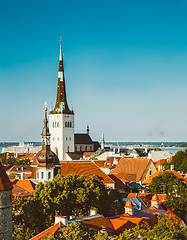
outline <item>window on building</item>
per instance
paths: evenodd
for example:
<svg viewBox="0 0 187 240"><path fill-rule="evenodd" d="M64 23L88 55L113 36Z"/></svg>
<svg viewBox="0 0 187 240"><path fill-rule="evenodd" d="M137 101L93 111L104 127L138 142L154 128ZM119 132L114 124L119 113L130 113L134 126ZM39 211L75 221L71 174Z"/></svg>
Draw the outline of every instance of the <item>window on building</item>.
<svg viewBox="0 0 187 240"><path fill-rule="evenodd" d="M69 137L70 142L71 141L71 137Z"/></svg>
<svg viewBox="0 0 187 240"><path fill-rule="evenodd" d="M36 176L38 180L39 178L39 172L38 170L36 175L38 176Z"/></svg>
<svg viewBox="0 0 187 240"><path fill-rule="evenodd" d="M48 172L48 181L51 177L51 172Z"/></svg>
<svg viewBox="0 0 187 240"><path fill-rule="evenodd" d="M68 127L67 120L65 123L65 127Z"/></svg>
<svg viewBox="0 0 187 240"><path fill-rule="evenodd" d="M87 146L85 146L85 151L87 151Z"/></svg>
<svg viewBox="0 0 187 240"><path fill-rule="evenodd" d="M57 122L57 126L59 129L59 122Z"/></svg>
<svg viewBox="0 0 187 240"><path fill-rule="evenodd" d="M68 137L66 137L66 142L68 139Z"/></svg>
<svg viewBox="0 0 187 240"><path fill-rule="evenodd" d="M59 168L57 174L61 174L61 172Z"/></svg>
<svg viewBox="0 0 187 240"><path fill-rule="evenodd" d="M55 141L55 138L53 136L53 141Z"/></svg>
<svg viewBox="0 0 187 240"><path fill-rule="evenodd" d="M151 169L149 172L150 176L152 173Z"/></svg>
<svg viewBox="0 0 187 240"><path fill-rule="evenodd" d="M67 148L67 152L69 152L69 145Z"/></svg>
<svg viewBox="0 0 187 240"><path fill-rule="evenodd" d="M72 127L72 123L70 121L70 129Z"/></svg>
<svg viewBox="0 0 187 240"><path fill-rule="evenodd" d="M54 129L54 121L52 124L52 125Z"/></svg>
<svg viewBox="0 0 187 240"><path fill-rule="evenodd" d="M70 125L68 121L68 129Z"/></svg>
<svg viewBox="0 0 187 240"><path fill-rule="evenodd" d="M44 179L44 172L41 172L41 179Z"/></svg>

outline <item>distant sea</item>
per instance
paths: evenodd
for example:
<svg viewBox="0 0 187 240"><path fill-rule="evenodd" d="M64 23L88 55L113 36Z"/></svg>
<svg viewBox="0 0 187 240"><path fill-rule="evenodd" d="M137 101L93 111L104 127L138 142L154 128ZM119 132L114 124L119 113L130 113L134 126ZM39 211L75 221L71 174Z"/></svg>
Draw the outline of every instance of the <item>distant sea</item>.
<svg viewBox="0 0 187 240"><path fill-rule="evenodd" d="M106 142L106 145L111 147L112 148L116 148L137 147L145 146L150 147L158 147L162 149L170 152L170 154L172 154L180 150L184 150L183 151L187 149L187 142ZM0 153L2 152L2 148L7 147L14 146L18 146L19 144L19 142L0 142ZM25 142L25 144L32 144L35 146L41 146L41 142Z"/></svg>

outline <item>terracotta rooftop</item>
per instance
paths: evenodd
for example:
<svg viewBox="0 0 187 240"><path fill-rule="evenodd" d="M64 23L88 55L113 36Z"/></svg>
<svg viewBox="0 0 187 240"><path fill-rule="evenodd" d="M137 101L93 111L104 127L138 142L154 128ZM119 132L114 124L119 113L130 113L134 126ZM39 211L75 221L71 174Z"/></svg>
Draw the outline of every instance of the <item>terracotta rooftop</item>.
<svg viewBox="0 0 187 240"><path fill-rule="evenodd" d="M60 222L61 223L58 223L52 226L40 233L34 237L29 240L37 240L42 239L42 238L51 234L53 234L57 233L60 228L65 226Z"/></svg>
<svg viewBox="0 0 187 240"><path fill-rule="evenodd" d="M31 181L32 180L27 179L23 180L17 179L11 179L12 184L15 185L16 185L27 191L31 193L33 193L33 192L35 189L36 184Z"/></svg>
<svg viewBox="0 0 187 240"><path fill-rule="evenodd" d="M123 174L123 176L126 180L135 182L139 182L147 166L150 161L150 159L136 158L121 158L119 161L118 165L115 168L112 173L115 174ZM120 179L122 180L121 177Z"/></svg>
<svg viewBox="0 0 187 240"><path fill-rule="evenodd" d="M166 172L171 172L177 177L180 179L184 180L184 177L178 173L178 172L174 170L175 171L167 170L166 171L160 172L158 171L156 172L150 177L145 181L144 182L144 183L149 184L151 183L152 179L160 174L162 174Z"/></svg>
<svg viewBox="0 0 187 240"><path fill-rule="evenodd" d="M0 162L0 191L7 191L12 189L12 185L4 169L4 168Z"/></svg>
<svg viewBox="0 0 187 240"><path fill-rule="evenodd" d="M130 188L123 183L126 181L123 181L118 178L118 174L113 175L115 174L109 174L108 176L115 181L115 187L118 189L125 189Z"/></svg>
<svg viewBox="0 0 187 240"><path fill-rule="evenodd" d="M75 161L61 161L61 173L64 177L65 176L69 174L74 174L83 175L87 176L91 178L95 176L99 176L98 177L102 179L100 180L104 183L114 183L114 181L108 176L94 163L86 161L87 162Z"/></svg>
<svg viewBox="0 0 187 240"><path fill-rule="evenodd" d="M20 187L15 184L13 184L13 187L12 192L14 197L21 196L25 196L25 197L29 196L33 196L31 195L33 194Z"/></svg>
<svg viewBox="0 0 187 240"><path fill-rule="evenodd" d="M156 162L154 162L155 167L158 168L159 165L163 165L166 160L167 163L167 160L165 159L161 159Z"/></svg>

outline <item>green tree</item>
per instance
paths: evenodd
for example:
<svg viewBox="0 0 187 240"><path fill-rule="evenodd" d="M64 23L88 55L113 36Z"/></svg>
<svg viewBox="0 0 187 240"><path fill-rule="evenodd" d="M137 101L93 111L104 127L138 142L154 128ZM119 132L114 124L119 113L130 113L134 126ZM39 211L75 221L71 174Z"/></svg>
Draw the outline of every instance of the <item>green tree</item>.
<svg viewBox="0 0 187 240"><path fill-rule="evenodd" d="M182 182L182 180L177 177L171 172L164 172L153 178L149 186L150 191L153 193L163 193L167 195L168 199L170 199L177 196L184 197L186 197L186 184Z"/></svg>
<svg viewBox="0 0 187 240"><path fill-rule="evenodd" d="M187 150L183 151L178 151L172 158L171 165L174 165L175 170L180 171L186 173L187 173Z"/></svg>
<svg viewBox="0 0 187 240"><path fill-rule="evenodd" d="M67 216L73 215L76 217L80 217L89 215L90 209L95 207L98 211L106 216L113 215L117 213L121 213L123 210L123 203L119 194L116 190L107 188L99 179L95 178L91 179L88 177L76 175L70 175L65 177L58 175L52 180L45 184L41 183L37 184L36 188L32 197L26 198L20 197L15 199L13 205L14 234L15 239L29 239L29 235L35 235L54 224L54 219L56 215ZM24 237L20 235L20 230L24 236Z"/></svg>

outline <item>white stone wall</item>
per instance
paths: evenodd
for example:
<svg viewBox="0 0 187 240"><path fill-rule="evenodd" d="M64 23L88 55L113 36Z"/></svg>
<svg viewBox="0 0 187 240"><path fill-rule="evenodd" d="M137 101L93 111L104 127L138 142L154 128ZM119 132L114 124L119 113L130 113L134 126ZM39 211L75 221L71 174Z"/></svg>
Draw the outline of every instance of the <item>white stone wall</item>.
<svg viewBox="0 0 187 240"><path fill-rule="evenodd" d="M59 158L60 161L66 159L66 152L74 152L74 115L72 114L49 114L49 128L51 136L51 150L56 153ZM68 128L67 123L70 124L71 122L71 127L69 126Z"/></svg>
<svg viewBox="0 0 187 240"><path fill-rule="evenodd" d="M0 240L11 240L12 238L12 199L11 201L12 195L12 191L0 191Z"/></svg>

